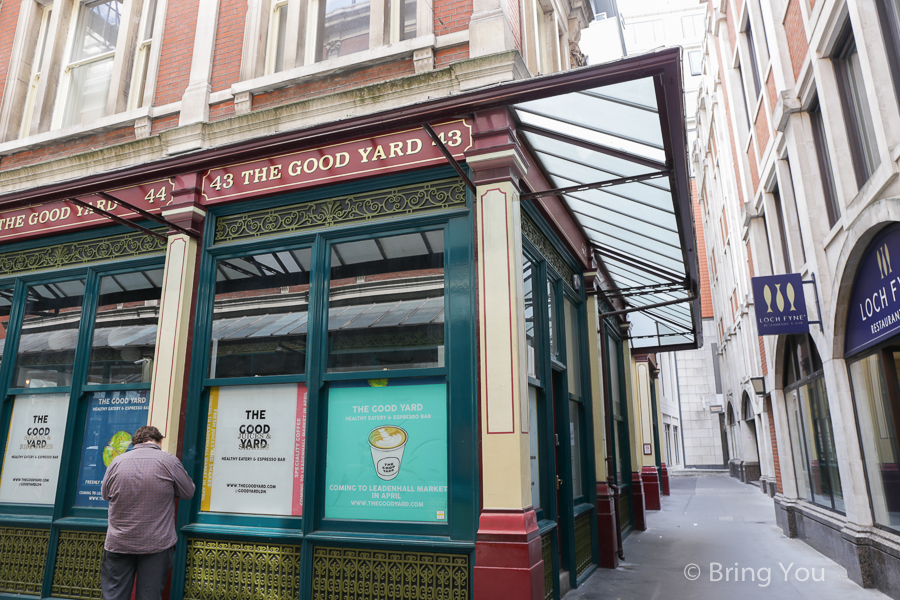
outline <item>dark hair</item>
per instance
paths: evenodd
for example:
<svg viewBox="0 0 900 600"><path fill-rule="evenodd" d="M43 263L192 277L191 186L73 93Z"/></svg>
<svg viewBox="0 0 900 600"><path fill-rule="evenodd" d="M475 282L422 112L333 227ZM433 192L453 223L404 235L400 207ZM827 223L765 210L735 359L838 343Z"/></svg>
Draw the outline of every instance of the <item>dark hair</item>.
<svg viewBox="0 0 900 600"><path fill-rule="evenodd" d="M141 426L135 433L132 439L132 444L135 445L151 441L156 442L161 442L164 437L156 427L152 426Z"/></svg>

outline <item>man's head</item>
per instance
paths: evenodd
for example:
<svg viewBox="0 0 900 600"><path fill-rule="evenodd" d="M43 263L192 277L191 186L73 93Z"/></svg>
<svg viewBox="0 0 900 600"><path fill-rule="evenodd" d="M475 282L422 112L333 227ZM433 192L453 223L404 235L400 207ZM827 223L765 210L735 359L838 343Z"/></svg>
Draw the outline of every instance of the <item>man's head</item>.
<svg viewBox="0 0 900 600"><path fill-rule="evenodd" d="M157 428L153 426L141 426L135 433L132 439L132 444L135 445L148 442L153 442L158 444L162 441L163 436Z"/></svg>

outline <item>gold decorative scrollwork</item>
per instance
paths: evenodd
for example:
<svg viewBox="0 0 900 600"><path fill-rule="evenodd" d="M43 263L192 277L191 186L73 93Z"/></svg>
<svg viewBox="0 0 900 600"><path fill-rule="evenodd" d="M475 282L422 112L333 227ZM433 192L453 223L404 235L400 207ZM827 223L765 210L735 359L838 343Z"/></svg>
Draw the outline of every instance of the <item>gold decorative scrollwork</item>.
<svg viewBox="0 0 900 600"><path fill-rule="evenodd" d="M49 541L49 530L14 528L0 528L0 592L40 596Z"/></svg>
<svg viewBox="0 0 900 600"><path fill-rule="evenodd" d="M575 519L575 544L576 572L579 577L588 569L593 562L592 547L591 541L590 512L587 512Z"/></svg>
<svg viewBox="0 0 900 600"><path fill-rule="evenodd" d="M130 257L136 257L165 252L167 242L141 232L123 235L66 243L20 251L0 254L0 277L5 276L51 269L56 269L91 263Z"/></svg>
<svg viewBox="0 0 900 600"><path fill-rule="evenodd" d="M188 543L184 598L188 600L283 600L292 600L298 597L301 565L300 558L301 546L245 543L241 542L191 539Z"/></svg>
<svg viewBox="0 0 900 600"><path fill-rule="evenodd" d="M521 220L522 233L524 237L530 241L554 269L558 272L565 282L572 286L573 280L574 272L568 265L562 256L534 222L523 210Z"/></svg>
<svg viewBox="0 0 900 600"><path fill-rule="evenodd" d="M333 598L344 600L468 600L470 594L469 559L468 555L405 552L385 550L369 550L319 547L313 550L312 600L329 600Z"/></svg>
<svg viewBox="0 0 900 600"><path fill-rule="evenodd" d="M214 240L216 244L257 237L302 232L361 222L406 216L412 214L466 207L466 187L460 179L443 180L297 204L217 218Z"/></svg>
<svg viewBox="0 0 900 600"><path fill-rule="evenodd" d="M101 591L100 572L105 533L73 531L60 531L52 587L52 597L69 598L80 600L101 600Z"/></svg>

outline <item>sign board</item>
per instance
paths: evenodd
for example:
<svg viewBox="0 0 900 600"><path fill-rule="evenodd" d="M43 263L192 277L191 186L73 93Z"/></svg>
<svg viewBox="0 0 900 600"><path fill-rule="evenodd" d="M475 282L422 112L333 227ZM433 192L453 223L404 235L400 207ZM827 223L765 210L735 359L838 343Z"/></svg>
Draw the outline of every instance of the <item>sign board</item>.
<svg viewBox="0 0 900 600"><path fill-rule="evenodd" d="M643 446L643 454L646 455L651 455L652 453L652 445L649 443L644 443Z"/></svg>
<svg viewBox="0 0 900 600"><path fill-rule="evenodd" d="M723 405L711 405L710 408L710 412L714 414L723 413L724 409Z"/></svg>
<svg viewBox="0 0 900 600"><path fill-rule="evenodd" d="M95 392L89 395L79 473L76 486L75 506L107 508L109 503L101 498L101 484L107 468L115 457L130 450L133 435L138 428L148 424L149 412L149 390L122 392Z"/></svg>
<svg viewBox="0 0 900 600"><path fill-rule="evenodd" d="M810 331L806 304L801 275L796 273L788 274L756 277L752 278L752 284L758 332L759 336L804 333Z"/></svg>
<svg viewBox="0 0 900 600"><path fill-rule="evenodd" d="M0 242L8 240L20 241L38 236L53 235L71 230L110 225L112 221L104 216L70 202L61 201L0 212ZM116 198L155 214L159 214L165 206L171 203L175 180L165 179L125 188L107 190ZM136 220L142 217L118 204L110 202L98 196L85 196L78 199L128 220Z"/></svg>
<svg viewBox="0 0 900 600"><path fill-rule="evenodd" d="M54 505L68 411L69 393L59 394L44 394L20 395L15 398L0 480L0 503Z"/></svg>
<svg viewBox="0 0 900 600"><path fill-rule="evenodd" d="M385 379L335 383L329 387L324 514L325 518L362 520L440 522L447 520L448 488L447 387L443 378Z"/></svg>
<svg viewBox="0 0 900 600"><path fill-rule="evenodd" d="M874 238L860 260L850 297L846 327L845 346L845 357L866 349L900 333L900 226L894 225L885 229ZM893 264L899 265L896 274L893 270Z"/></svg>
<svg viewBox="0 0 900 600"><path fill-rule="evenodd" d="M211 387L201 505L201 511L267 515L302 516L307 405L308 394L305 383L291 384Z"/></svg>
<svg viewBox="0 0 900 600"><path fill-rule="evenodd" d="M297 152L210 170L203 175L201 203L212 204L265 194L282 193L320 185L433 165L446 164L447 160L425 131L419 128L309 149ZM443 142L454 158L461 159L472 144L471 125L468 120L457 120L432 126Z"/></svg>

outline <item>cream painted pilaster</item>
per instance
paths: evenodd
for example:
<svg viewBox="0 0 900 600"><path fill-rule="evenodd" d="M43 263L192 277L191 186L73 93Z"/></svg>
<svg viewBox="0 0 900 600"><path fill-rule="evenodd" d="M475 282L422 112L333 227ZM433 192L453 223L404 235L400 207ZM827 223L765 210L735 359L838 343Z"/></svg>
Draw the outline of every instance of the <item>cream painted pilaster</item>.
<svg viewBox="0 0 900 600"><path fill-rule="evenodd" d="M586 297L587 329L589 337L595 342L588 344L590 369L592 414L595 464L596 468L596 478L598 482L605 481L607 476L606 459L606 437L604 389L607 382L603 382L599 344L606 343L597 335L598 327L598 304L596 296L589 293ZM587 280L588 274L584 274Z"/></svg>
<svg viewBox="0 0 900 600"><path fill-rule="evenodd" d="M483 478L482 487L485 510L508 509L522 509L531 506L530 450L528 434L527 389L525 354L524 288L522 278L521 212L518 189L507 180L478 186L476 194L476 224L479 302L480 387L481 406Z"/></svg>
<svg viewBox="0 0 900 600"><path fill-rule="evenodd" d="M183 401L183 391L187 365L190 313L194 288L196 259L199 245L198 241L184 234L170 236L167 250L158 326L155 363L153 367L149 423L157 427L164 435L163 450L175 454L178 442L180 414Z"/></svg>
<svg viewBox="0 0 900 600"><path fill-rule="evenodd" d="M635 439L635 443L640 459L639 463L642 467L646 466L655 467L655 454L646 455L643 451L644 444L650 444L653 451L652 418L652 411L650 393L650 366L648 361L643 360L635 363L635 401L640 413L640 426L635 428L640 432L640 436Z"/></svg>

